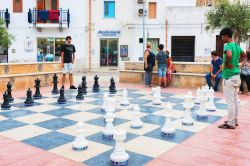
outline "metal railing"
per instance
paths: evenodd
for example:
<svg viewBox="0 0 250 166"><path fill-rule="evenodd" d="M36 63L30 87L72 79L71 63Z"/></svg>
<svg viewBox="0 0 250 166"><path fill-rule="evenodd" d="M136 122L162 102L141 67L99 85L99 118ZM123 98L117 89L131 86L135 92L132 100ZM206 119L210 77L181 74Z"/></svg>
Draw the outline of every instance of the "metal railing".
<svg viewBox="0 0 250 166"><path fill-rule="evenodd" d="M8 10L8 9L4 10L0 10L0 19L4 20L6 24L6 27L8 27L10 23L10 14Z"/></svg>
<svg viewBox="0 0 250 166"><path fill-rule="evenodd" d="M68 29L69 28L70 22L70 14L69 9L65 10L61 9L61 8L58 10L36 10L36 8L32 8L34 9L29 9L28 16L28 21L29 23L34 25L35 26L40 23L49 24L59 24L59 28L61 28L64 26L62 25L67 25Z"/></svg>

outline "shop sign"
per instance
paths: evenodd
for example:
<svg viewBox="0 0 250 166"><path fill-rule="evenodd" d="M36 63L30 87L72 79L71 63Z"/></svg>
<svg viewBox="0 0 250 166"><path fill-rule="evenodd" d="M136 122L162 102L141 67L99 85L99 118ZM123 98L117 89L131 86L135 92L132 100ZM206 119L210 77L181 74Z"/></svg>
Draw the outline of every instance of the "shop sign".
<svg viewBox="0 0 250 166"><path fill-rule="evenodd" d="M110 30L108 31L98 31L98 37L120 37L121 35L121 31L117 30Z"/></svg>

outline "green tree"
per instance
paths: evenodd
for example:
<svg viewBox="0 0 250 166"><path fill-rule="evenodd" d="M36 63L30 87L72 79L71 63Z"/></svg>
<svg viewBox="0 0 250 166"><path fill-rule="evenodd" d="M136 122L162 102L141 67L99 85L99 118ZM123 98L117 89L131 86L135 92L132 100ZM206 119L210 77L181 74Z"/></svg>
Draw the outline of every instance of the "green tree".
<svg viewBox="0 0 250 166"><path fill-rule="evenodd" d="M5 28L5 23L1 18L0 20L0 46L4 47L2 48L8 48L11 44L13 40L14 42L14 36L8 33L6 26Z"/></svg>
<svg viewBox="0 0 250 166"><path fill-rule="evenodd" d="M212 10L208 11L206 15L207 21L206 31L207 30L214 31L215 29L219 29L227 27L230 27L234 32L234 40L238 43L246 41L248 38L248 34L250 31L250 7L244 4L241 4L239 0L237 0L233 3L232 3L227 0L220 0L215 6Z"/></svg>

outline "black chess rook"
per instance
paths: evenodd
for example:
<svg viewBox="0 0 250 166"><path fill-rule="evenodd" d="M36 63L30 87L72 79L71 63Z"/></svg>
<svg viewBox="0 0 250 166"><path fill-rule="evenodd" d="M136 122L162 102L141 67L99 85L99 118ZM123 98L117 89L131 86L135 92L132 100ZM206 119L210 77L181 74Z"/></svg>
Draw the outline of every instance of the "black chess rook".
<svg viewBox="0 0 250 166"><path fill-rule="evenodd" d="M41 85L40 87L40 85L41 81L38 77L35 81L35 86L34 86L36 90L35 89L35 93L33 97L35 99L41 99L42 97L40 90Z"/></svg>
<svg viewBox="0 0 250 166"><path fill-rule="evenodd" d="M35 103L34 102L32 95L32 92L30 88L27 90L27 94L26 95L27 97L24 103L25 103L25 106L31 106Z"/></svg>
<svg viewBox="0 0 250 166"><path fill-rule="evenodd" d="M3 104L1 105L1 109L4 110L10 110L11 106L8 99L8 94L6 91L3 95Z"/></svg>
<svg viewBox="0 0 250 166"><path fill-rule="evenodd" d="M53 87L52 94L58 94L59 93L58 86L58 77L55 73L53 77L53 80L52 84L53 82Z"/></svg>

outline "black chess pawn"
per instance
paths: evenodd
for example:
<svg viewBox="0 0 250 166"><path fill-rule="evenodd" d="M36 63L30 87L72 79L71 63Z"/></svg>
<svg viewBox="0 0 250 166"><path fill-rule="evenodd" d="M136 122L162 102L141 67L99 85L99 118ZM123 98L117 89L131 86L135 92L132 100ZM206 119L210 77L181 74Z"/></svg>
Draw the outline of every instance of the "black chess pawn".
<svg viewBox="0 0 250 166"><path fill-rule="evenodd" d="M53 80L52 84L53 82L53 87L52 94L58 94L59 93L58 86L58 77L55 73L53 77Z"/></svg>
<svg viewBox="0 0 250 166"><path fill-rule="evenodd" d="M60 90L60 95L58 100L58 104L66 104L66 100L67 101L64 95L64 90L63 86Z"/></svg>
<svg viewBox="0 0 250 166"><path fill-rule="evenodd" d="M35 99L41 99L42 97L40 90L41 85L40 87L41 80L37 78L35 81L35 86L34 87L36 88L35 93L33 97Z"/></svg>
<svg viewBox="0 0 250 166"><path fill-rule="evenodd" d="M113 76L110 81L110 87L109 88L110 94L115 94L117 92L114 79Z"/></svg>
<svg viewBox="0 0 250 166"><path fill-rule="evenodd" d="M83 94L87 94L87 89L86 76L83 76L82 79L82 81L81 85L82 83L82 88Z"/></svg>
<svg viewBox="0 0 250 166"><path fill-rule="evenodd" d="M4 110L10 110L11 106L9 103L8 96L7 92L6 91L3 95L3 104L1 105L1 109Z"/></svg>
<svg viewBox="0 0 250 166"><path fill-rule="evenodd" d="M95 93L99 92L100 88L99 90L99 85L98 81L99 77L96 75L94 78L93 92Z"/></svg>
<svg viewBox="0 0 250 166"><path fill-rule="evenodd" d="M77 100L84 100L83 91L82 85L80 84L78 88L78 93L76 97Z"/></svg>
<svg viewBox="0 0 250 166"><path fill-rule="evenodd" d="M25 106L32 106L34 103L34 101L32 97L32 92L30 88L27 90L27 94L26 95L27 97L24 103L25 103Z"/></svg>
<svg viewBox="0 0 250 166"><path fill-rule="evenodd" d="M7 85L7 89L8 99L9 103L13 103L14 102L14 98L12 96L12 85L9 81Z"/></svg>

